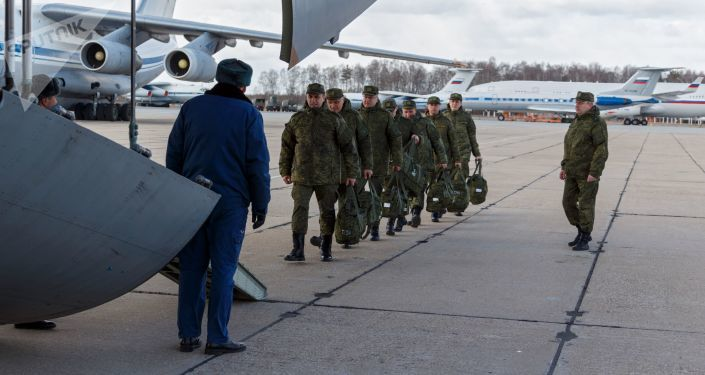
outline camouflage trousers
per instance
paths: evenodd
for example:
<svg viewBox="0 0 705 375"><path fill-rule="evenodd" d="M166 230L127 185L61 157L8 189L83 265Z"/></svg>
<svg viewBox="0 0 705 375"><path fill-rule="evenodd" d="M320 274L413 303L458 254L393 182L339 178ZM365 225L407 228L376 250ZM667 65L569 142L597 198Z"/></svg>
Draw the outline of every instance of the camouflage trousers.
<svg viewBox="0 0 705 375"><path fill-rule="evenodd" d="M420 192L409 192L409 199L410 197L409 203L410 207L415 208L419 208L417 209L423 210L425 206L425 202L426 198L425 193L432 181L435 176L435 170L425 170L425 183Z"/></svg>
<svg viewBox="0 0 705 375"><path fill-rule="evenodd" d="M313 186L294 183L292 191L292 197L294 201L294 207L292 217L292 231L297 234L306 234L308 228L309 210L309 206L312 195L315 193L320 213L319 222L322 235L331 235L334 233L335 221L335 205L338 194L337 192L338 188L338 184L326 185L317 185Z"/></svg>
<svg viewBox="0 0 705 375"><path fill-rule="evenodd" d="M599 186L599 181L588 183L586 178L578 178L570 176L565 179L563 198L563 205L566 216L571 225L578 226L584 231L588 232L592 232L594 222L596 197Z"/></svg>

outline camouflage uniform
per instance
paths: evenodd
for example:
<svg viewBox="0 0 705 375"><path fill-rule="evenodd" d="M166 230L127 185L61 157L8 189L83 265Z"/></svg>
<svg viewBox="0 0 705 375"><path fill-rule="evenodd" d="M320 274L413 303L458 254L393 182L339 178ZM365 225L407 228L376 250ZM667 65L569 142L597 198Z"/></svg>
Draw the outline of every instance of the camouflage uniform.
<svg viewBox="0 0 705 375"><path fill-rule="evenodd" d="M599 179L603 171L608 155L608 138L606 122L599 115L599 109L594 105L587 113L576 117L566 133L564 143L564 155L560 167L565 171L566 175L563 198L563 205L567 218L570 223L589 235L593 230L596 197L600 181L587 182L588 174ZM584 95L583 99L590 99L590 96ZM577 100L581 100L580 94L588 94L590 93L580 93Z"/></svg>
<svg viewBox="0 0 705 375"><path fill-rule="evenodd" d="M373 176L370 182L374 187L378 195L382 194L383 184L386 178L390 173L390 164L400 166L402 161L402 149L401 134L396 124L390 115L390 113L383 109L379 101L374 107L369 108L361 107L359 111L363 120L367 125L369 131L372 148L373 170Z"/></svg>
<svg viewBox="0 0 705 375"><path fill-rule="evenodd" d="M403 117L398 120L399 129L402 135L402 144L408 144L411 140L412 135L417 135L420 139L417 149L416 155L411 156L416 160L426 172L427 186L435 170L434 152L437 157L438 164L447 164L448 160L446 152L438 131L431 120L424 118L417 112L416 116L410 120ZM413 197L411 204L412 208L420 211L424 208L425 199L424 195L425 187L419 192L410 192ZM415 108L415 102L411 101L404 101L404 108Z"/></svg>
<svg viewBox="0 0 705 375"><path fill-rule="evenodd" d="M434 115L427 113L426 118L431 120L434 124L438 132L446 152L449 164L459 163L463 164L463 158L459 148L458 135L453 125L449 119L440 112ZM433 221L437 222L438 220L446 211L445 209L432 214ZM428 99L427 104L441 104L440 98L433 96ZM436 164L441 164L441 160L438 154L436 152L435 157ZM433 174L429 173L428 178L433 178ZM453 165L448 168L455 168L455 166ZM427 180L430 185L431 181Z"/></svg>
<svg viewBox="0 0 705 375"><path fill-rule="evenodd" d="M355 178L360 174L359 159L354 143L353 134L339 115L320 108L311 108L306 106L303 110L294 114L286 125L282 137L282 146L280 156L279 169L281 176L292 176L293 185L292 196L294 203L294 209L292 217L292 229L295 234L306 234L307 229L310 197L315 192L321 214L319 224L323 235L333 235L335 220L335 205L338 185L343 178Z"/></svg>
<svg viewBox="0 0 705 375"><path fill-rule="evenodd" d="M462 156L463 170L466 176L469 175L469 164L471 154L476 158L481 156L478 143L476 137L476 126L470 113L466 112L461 106L457 111L452 111L449 106L447 111L444 114L452 123L458 136L458 144L459 150ZM453 100L462 100L462 96L459 94L451 94L450 99Z"/></svg>

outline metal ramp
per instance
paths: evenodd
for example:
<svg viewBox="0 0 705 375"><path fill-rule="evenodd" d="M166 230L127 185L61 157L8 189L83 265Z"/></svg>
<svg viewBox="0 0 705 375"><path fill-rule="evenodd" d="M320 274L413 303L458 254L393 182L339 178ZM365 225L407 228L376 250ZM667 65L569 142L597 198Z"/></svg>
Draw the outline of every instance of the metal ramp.
<svg viewBox="0 0 705 375"><path fill-rule="evenodd" d="M265 299L267 295L267 287L260 281L242 264L238 262L238 267L233 279L234 283L234 299L248 301L260 301ZM159 272L164 276L178 284L180 271L179 262L178 258L174 258ZM209 294L211 283L211 269L209 265L207 272L206 293Z"/></svg>

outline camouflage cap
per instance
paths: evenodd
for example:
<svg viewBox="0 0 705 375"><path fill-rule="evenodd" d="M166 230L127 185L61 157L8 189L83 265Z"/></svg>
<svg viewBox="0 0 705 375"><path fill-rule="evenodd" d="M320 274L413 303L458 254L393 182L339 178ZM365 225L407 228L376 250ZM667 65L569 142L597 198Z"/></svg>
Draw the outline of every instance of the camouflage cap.
<svg viewBox="0 0 705 375"><path fill-rule="evenodd" d="M378 95L379 91L378 87L371 85L365 85L363 89L363 95L367 95L372 96Z"/></svg>
<svg viewBox="0 0 705 375"><path fill-rule="evenodd" d="M326 91L326 99L336 100L339 99L343 98L343 92L341 89L337 88L331 88Z"/></svg>
<svg viewBox="0 0 705 375"><path fill-rule="evenodd" d="M403 109L416 109L416 102L412 100L404 100L402 106Z"/></svg>
<svg viewBox="0 0 705 375"><path fill-rule="evenodd" d="M435 96L428 97L427 104L441 104L441 101L439 97Z"/></svg>
<svg viewBox="0 0 705 375"><path fill-rule="evenodd" d="M593 94L589 92L585 92L579 91L576 96L576 101L590 102L594 102L595 99Z"/></svg>
<svg viewBox="0 0 705 375"><path fill-rule="evenodd" d="M458 93L452 93L450 96L450 100L458 100L462 101L463 99L462 95Z"/></svg>
<svg viewBox="0 0 705 375"><path fill-rule="evenodd" d="M324 95L325 91L324 86L318 83L312 83L307 86L307 89L306 94L319 94Z"/></svg>
<svg viewBox="0 0 705 375"><path fill-rule="evenodd" d="M396 108L397 108L397 104L395 100L392 98L388 98L383 101L383 107L386 109L390 110Z"/></svg>

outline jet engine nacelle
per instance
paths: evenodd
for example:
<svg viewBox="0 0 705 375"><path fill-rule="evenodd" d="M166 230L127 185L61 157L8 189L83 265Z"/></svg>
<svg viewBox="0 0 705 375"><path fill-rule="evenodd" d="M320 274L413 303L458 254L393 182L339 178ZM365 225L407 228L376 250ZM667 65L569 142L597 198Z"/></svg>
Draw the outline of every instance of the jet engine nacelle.
<svg viewBox="0 0 705 375"><path fill-rule="evenodd" d="M209 82L213 80L216 74L217 64L212 56L205 52L189 48L180 48L170 52L166 57L164 61L166 72L172 77L180 80L196 82Z"/></svg>
<svg viewBox="0 0 705 375"><path fill-rule="evenodd" d="M112 41L104 40L92 41L86 43L82 46L80 55L82 64L86 69L97 72L111 74L130 74L131 52L131 48L126 45ZM142 65L142 59L137 55L136 62L136 70L140 69Z"/></svg>

